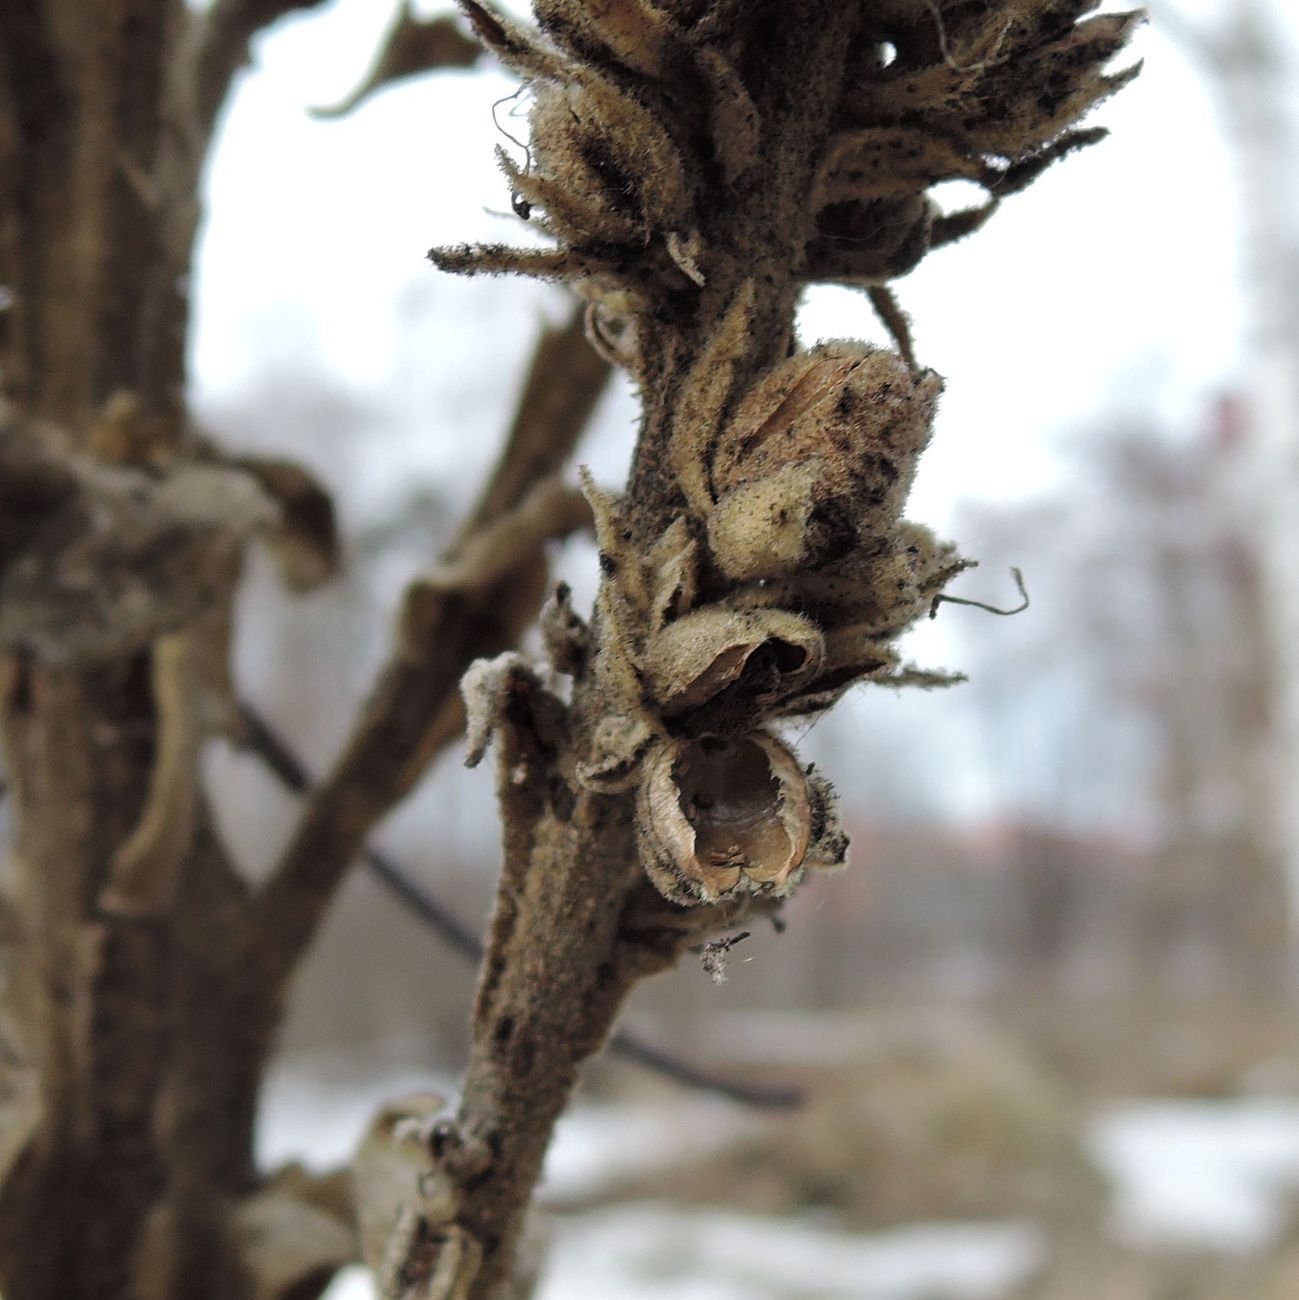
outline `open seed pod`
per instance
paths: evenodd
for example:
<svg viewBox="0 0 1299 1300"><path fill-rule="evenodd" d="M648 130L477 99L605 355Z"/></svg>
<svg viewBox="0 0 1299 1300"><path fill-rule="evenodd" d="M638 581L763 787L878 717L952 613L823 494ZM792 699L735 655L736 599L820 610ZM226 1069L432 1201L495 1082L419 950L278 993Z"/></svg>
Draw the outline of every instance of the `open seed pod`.
<svg viewBox="0 0 1299 1300"><path fill-rule="evenodd" d="M822 636L814 624L799 615L778 608L733 609L710 605L673 621L649 640L643 664L647 684L663 715L673 717L700 707L729 687L743 680L752 686L752 702L765 703L798 688L818 670L823 654Z"/></svg>
<svg viewBox="0 0 1299 1300"><path fill-rule="evenodd" d="M647 762L638 796L638 836L642 863L655 886L670 900L682 904L715 902L732 895L748 893L786 894L793 886L807 854L812 831L813 807L808 781L791 751L771 736L756 732L738 737L703 736L697 739L670 741L657 748Z"/></svg>
<svg viewBox="0 0 1299 1300"><path fill-rule="evenodd" d="M779 576L805 566L822 564L852 549L863 538L884 535L895 524L909 491L919 455L927 444L941 380L931 371L915 377L897 354L839 341L790 358L767 375L745 396L718 442L710 471L718 501L708 523L708 542L718 564L729 577L739 580Z"/></svg>

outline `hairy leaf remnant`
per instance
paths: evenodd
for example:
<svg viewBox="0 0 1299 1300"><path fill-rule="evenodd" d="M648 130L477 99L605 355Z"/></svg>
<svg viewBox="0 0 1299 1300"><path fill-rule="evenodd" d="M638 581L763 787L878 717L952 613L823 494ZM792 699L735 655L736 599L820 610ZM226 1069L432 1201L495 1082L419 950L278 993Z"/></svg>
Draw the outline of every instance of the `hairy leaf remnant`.
<svg viewBox="0 0 1299 1300"><path fill-rule="evenodd" d="M528 84L532 130L526 171L501 155L509 189L556 244L552 250L460 247L430 254L437 266L460 272L515 272L570 281L587 303L588 338L638 382L643 420L628 486L619 498L586 483L600 550L601 585L590 625L573 613L567 591L554 601L545 632L553 667L574 680L568 704L540 691L478 693L495 707L506 862L475 1024L475 1046L458 1121L465 1131L495 1137L495 1158L461 1197L458 1222L484 1246L471 1297L484 1300L505 1278L544 1146L582 1059L602 1038L629 984L717 930L775 908L808 867L841 864L847 842L834 816L833 793L769 729L779 718L819 713L857 681L937 686L957 679L900 666L894 643L969 562L902 513L942 384L914 362L905 316L884 287L938 246L972 232L1056 159L1101 137L1077 121L1136 71L1106 72L1138 16L1089 17L1092 0L892 0L850 5L831 0L600 0L538 0L534 30L470 0L460 0L479 38ZM899 346L898 354L842 340L804 350L794 338L794 310L804 285L833 281L867 288ZM983 186L985 204L945 215L928 191L952 178ZM546 800L547 774L578 794L560 813Z"/></svg>

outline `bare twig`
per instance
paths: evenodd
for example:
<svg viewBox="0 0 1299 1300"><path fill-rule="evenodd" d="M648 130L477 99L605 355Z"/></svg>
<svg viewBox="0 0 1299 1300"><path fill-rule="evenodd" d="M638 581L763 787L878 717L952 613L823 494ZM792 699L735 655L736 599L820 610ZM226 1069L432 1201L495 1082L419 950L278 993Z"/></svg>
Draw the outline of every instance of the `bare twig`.
<svg viewBox="0 0 1299 1300"><path fill-rule="evenodd" d="M546 280L575 281L600 275L616 268L606 258L574 251L545 248L520 248L502 245L462 246L429 250L429 258L440 271L469 274L523 274Z"/></svg>
<svg viewBox="0 0 1299 1300"><path fill-rule="evenodd" d="M637 1064L683 1086L719 1095L756 1109L783 1110L799 1107L804 1101L802 1090L792 1086L750 1084L697 1066L647 1042L632 1030L618 1030L609 1041L610 1052L626 1061ZM410 872L385 852L367 843L361 854L369 872L400 902L457 955L475 963L481 959L484 947L474 931L414 880ZM285 788L297 794L310 795L314 782L304 763L280 733L251 705L244 701L239 705L243 745L260 758Z"/></svg>
<svg viewBox="0 0 1299 1300"><path fill-rule="evenodd" d="M894 294L885 284L874 284L867 287L868 297L879 318L889 333L899 353L914 372L917 368L909 320Z"/></svg>

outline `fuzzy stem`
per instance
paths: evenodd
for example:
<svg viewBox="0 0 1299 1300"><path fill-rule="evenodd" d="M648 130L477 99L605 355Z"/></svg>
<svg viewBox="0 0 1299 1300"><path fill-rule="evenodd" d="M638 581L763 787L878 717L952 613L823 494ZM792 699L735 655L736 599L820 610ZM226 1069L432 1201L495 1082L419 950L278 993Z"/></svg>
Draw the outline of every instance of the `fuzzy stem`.
<svg viewBox="0 0 1299 1300"><path fill-rule="evenodd" d="M593 731L608 703L590 684L574 693L565 743L554 753L528 737L527 726L509 726L500 758L500 794L505 830L505 865L473 1023L474 1038L458 1124L470 1149L488 1152L485 1165L461 1170L459 1221L483 1246L483 1263L468 1300L488 1300L510 1274L524 1217L555 1122L569 1099L580 1064L607 1036L626 993L638 978L671 964L682 947L682 931L636 930L626 923L626 911L643 885L634 835L633 797L571 790L558 806L550 792L589 754ZM805 191L842 79L841 48L853 20L822 5L792 4L773 25L764 98L767 193L700 214L705 287L638 324L643 422L624 504L637 545L648 548L680 512L683 500L671 466L673 439L707 402L717 416L715 365L698 360L715 355L729 368L730 398L791 349L799 256L810 217L790 223L794 195ZM530 806L515 781L533 766L540 769ZM618 633L596 621L596 655L606 651L601 639Z"/></svg>

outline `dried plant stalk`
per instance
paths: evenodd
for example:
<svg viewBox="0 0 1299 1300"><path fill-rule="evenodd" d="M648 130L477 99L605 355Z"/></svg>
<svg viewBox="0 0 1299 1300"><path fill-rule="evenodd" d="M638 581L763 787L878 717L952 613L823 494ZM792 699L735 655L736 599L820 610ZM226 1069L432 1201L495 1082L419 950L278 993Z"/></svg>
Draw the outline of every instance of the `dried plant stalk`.
<svg viewBox="0 0 1299 1300"><path fill-rule="evenodd" d="M807 869L839 865L846 849L827 784L804 773L770 728L781 717L819 712L857 681L936 684L949 679L899 666L893 643L968 562L901 514L942 383L913 362L903 314L882 287L939 244L973 230L1057 158L1100 137L1076 122L1135 72L1105 73L1135 23L1133 14L1084 18L1091 0L890 0L853 6L834 0L608 0L536 0L536 31L462 0L479 37L527 82L533 109L529 167L502 162L521 208L557 241L554 250L460 247L430 254L441 268L564 278L587 300L592 340L631 371L643 402L640 435L626 494L616 498L587 483L601 553L602 585L589 628L564 602L547 622L551 665L574 679L565 705L517 655L479 665L464 682L476 759L495 727L505 862L474 1020L474 1049L457 1115L442 1121L428 1173L442 1190L436 1218L477 1241L476 1258L439 1282L427 1233L398 1269L412 1296L501 1296L551 1127L567 1100L580 1060L600 1044L630 984L718 930L780 904ZM834 280L867 288L899 341L900 356L847 341L800 349L793 314L805 284ZM944 216L927 191L957 177L984 186L986 206Z"/></svg>

